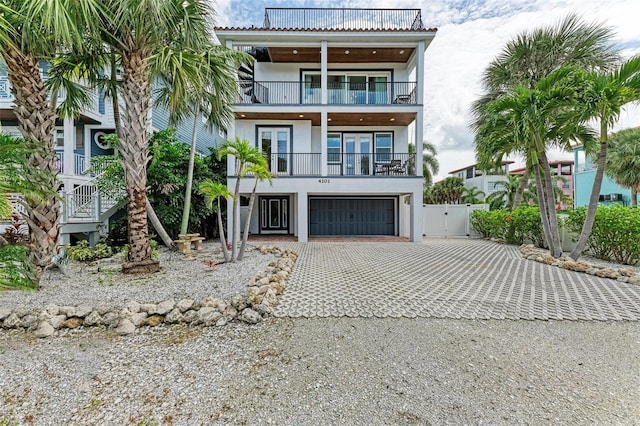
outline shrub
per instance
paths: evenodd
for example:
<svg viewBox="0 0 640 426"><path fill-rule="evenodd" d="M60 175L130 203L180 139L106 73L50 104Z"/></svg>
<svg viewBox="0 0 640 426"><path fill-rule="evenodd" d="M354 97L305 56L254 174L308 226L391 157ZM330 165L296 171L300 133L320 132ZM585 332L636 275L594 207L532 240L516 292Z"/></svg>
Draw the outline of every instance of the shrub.
<svg viewBox="0 0 640 426"><path fill-rule="evenodd" d="M113 256L113 249L109 246L107 244L101 243L96 244L95 249L92 250L87 240L83 240L74 246L66 245L66 251L71 259L79 261L90 261L98 259L107 258Z"/></svg>
<svg viewBox="0 0 640 426"><path fill-rule="evenodd" d="M11 244L0 248L0 290L15 289L37 289L38 283L36 270L30 260L29 254L29 250L26 246L17 244Z"/></svg>
<svg viewBox="0 0 640 426"><path fill-rule="evenodd" d="M625 207L617 205L599 206L597 210L594 225L586 247L593 256L606 260L632 265L640 263L640 241L638 237L640 233L640 209ZM567 225L569 230L578 236L581 232L586 214L586 208L582 207L568 212Z"/></svg>
<svg viewBox="0 0 640 426"><path fill-rule="evenodd" d="M544 239L542 230L540 213L537 207L529 206L518 207L515 211L500 210L482 211L478 210L471 213L471 227L485 238L493 238L511 244L522 244L529 241L539 247L544 247Z"/></svg>

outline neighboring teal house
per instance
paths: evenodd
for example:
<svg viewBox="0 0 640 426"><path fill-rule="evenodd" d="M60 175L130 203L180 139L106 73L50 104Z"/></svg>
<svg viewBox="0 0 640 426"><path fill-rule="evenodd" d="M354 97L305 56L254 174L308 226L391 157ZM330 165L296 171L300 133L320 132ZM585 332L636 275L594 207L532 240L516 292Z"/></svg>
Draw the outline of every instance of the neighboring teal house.
<svg viewBox="0 0 640 426"><path fill-rule="evenodd" d="M576 146L574 150L574 207L588 206L596 171L596 166L585 153L583 146ZM600 192L600 205L608 205L616 203L626 206L631 205L631 190L618 184L611 178L605 175Z"/></svg>

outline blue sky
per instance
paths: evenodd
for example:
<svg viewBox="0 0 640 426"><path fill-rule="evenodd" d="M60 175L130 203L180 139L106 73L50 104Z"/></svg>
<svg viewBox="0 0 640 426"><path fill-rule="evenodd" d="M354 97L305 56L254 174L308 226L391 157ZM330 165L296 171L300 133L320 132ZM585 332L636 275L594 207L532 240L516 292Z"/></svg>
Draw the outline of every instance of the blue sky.
<svg viewBox="0 0 640 426"><path fill-rule="evenodd" d="M425 128L425 139L435 144L439 150L438 159L442 168L436 180L445 177L449 171L474 163L473 136L467 127L470 119L469 106L481 92L480 77L488 62L499 53L504 44L518 34L542 26L552 24L570 13L579 13L586 21L604 23L614 29L625 56L640 54L640 26L636 23L640 12L640 1L636 0L392 0L349 0L345 1L313 0L294 1L290 0L217 0L218 25L239 26L262 25L265 7L278 7L421 8L424 25L438 28L438 33L426 53ZM640 125L640 108L630 107L621 116L617 129ZM552 153L553 158L572 158L571 154Z"/></svg>

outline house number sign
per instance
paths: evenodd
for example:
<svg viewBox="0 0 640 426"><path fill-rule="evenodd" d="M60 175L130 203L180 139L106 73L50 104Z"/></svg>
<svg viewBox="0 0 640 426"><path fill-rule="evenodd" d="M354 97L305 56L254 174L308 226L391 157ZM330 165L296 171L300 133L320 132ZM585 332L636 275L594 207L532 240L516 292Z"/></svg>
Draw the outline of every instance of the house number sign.
<svg viewBox="0 0 640 426"><path fill-rule="evenodd" d="M330 183L330 179L328 178L321 178L323 179L318 179L318 181L319 183L328 184Z"/></svg>

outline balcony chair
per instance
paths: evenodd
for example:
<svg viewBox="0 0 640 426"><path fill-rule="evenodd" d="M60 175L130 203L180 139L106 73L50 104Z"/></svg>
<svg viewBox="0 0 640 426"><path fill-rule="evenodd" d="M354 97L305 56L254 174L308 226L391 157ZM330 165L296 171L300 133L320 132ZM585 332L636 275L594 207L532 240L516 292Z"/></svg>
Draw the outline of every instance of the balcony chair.
<svg viewBox="0 0 640 426"><path fill-rule="evenodd" d="M405 174L406 172L407 161L406 160L403 164L400 159L392 159L389 164L389 167L390 173L395 174Z"/></svg>

